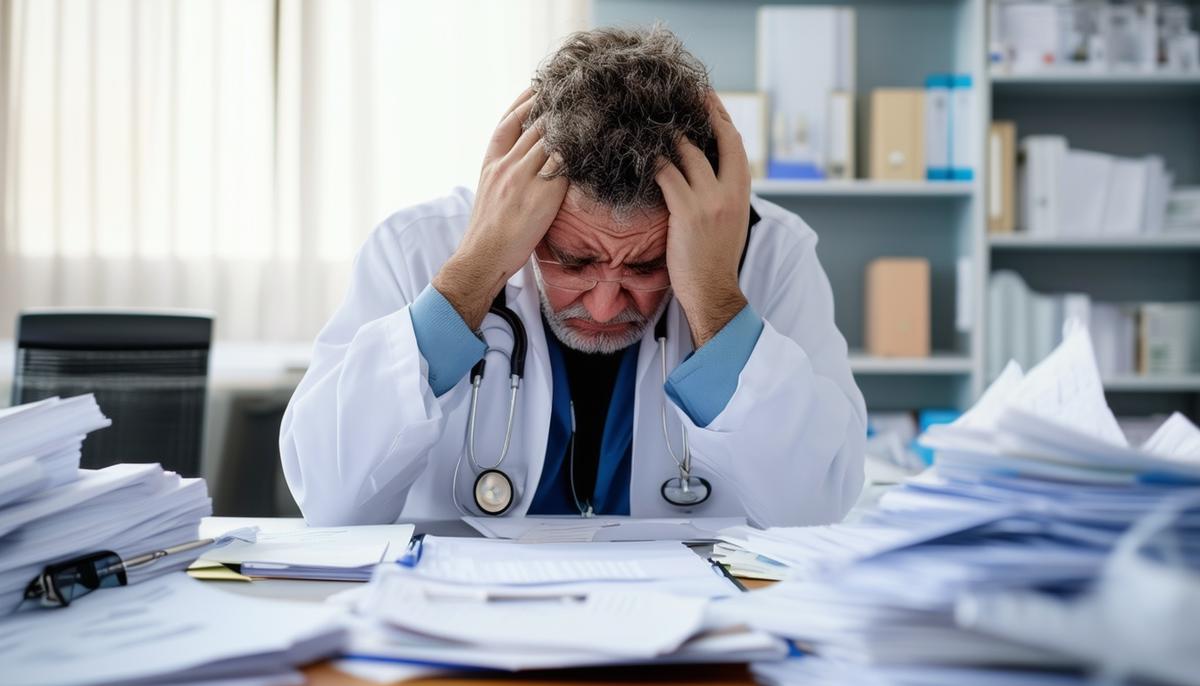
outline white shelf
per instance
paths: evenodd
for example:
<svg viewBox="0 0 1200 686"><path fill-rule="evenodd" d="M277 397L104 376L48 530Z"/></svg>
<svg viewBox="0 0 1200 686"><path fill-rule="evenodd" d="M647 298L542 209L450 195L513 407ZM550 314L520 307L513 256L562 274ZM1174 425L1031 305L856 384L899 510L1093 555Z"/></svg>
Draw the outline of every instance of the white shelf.
<svg viewBox="0 0 1200 686"><path fill-rule="evenodd" d="M1155 251L1200 250L1200 232L1179 233L1121 237L1040 237L1017 234L989 235L989 243L994 250L1058 250L1103 251L1111 250L1128 251Z"/></svg>
<svg viewBox="0 0 1200 686"><path fill-rule="evenodd" d="M857 374L924 375L969 375L972 371L972 362L968 356L954 353L935 353L929 358L888 358L869 355L860 351L852 351L849 358L852 371Z"/></svg>
<svg viewBox="0 0 1200 686"><path fill-rule="evenodd" d="M758 179L752 182L752 191L765 196L852 197L965 197L971 195L975 187L973 182L878 181L863 179L841 181Z"/></svg>
<svg viewBox="0 0 1200 686"><path fill-rule="evenodd" d="M1104 386L1107 391L1122 392L1194 392L1200 393L1200 374L1190 374L1188 375L1164 375L1160 376L1148 375L1129 375L1110 377L1104 380Z"/></svg>
<svg viewBox="0 0 1200 686"><path fill-rule="evenodd" d="M1200 92L1200 73L1125 72L1109 73L1064 70L1017 74L995 73L990 76L993 89L1002 93L1070 96L1094 94L1111 95L1124 93L1145 94L1184 94Z"/></svg>

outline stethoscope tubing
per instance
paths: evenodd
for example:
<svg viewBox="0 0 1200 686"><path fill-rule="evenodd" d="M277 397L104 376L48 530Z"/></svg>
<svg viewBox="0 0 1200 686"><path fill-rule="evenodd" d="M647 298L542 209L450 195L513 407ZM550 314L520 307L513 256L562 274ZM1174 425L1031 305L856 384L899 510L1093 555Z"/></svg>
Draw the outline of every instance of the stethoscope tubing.
<svg viewBox="0 0 1200 686"><path fill-rule="evenodd" d="M505 433L499 456L492 467L483 467L478 461L475 445L479 392L485 372L487 352L498 352L505 354L503 350L489 347L485 355L471 370L471 394L468 413L466 452L474 471L479 475L489 472L497 472L512 484L511 480L500 468L510 450L517 400L517 394L522 382L528 343L527 331L518 315L502 301L503 291L493 303L488 313L497 315L508 325L514 341L512 353L506 355L509 361L510 381L509 406L506 420ZM679 471L680 492L691 493L691 453L685 426L680 425L683 459L678 458L670 439L665 398L659 410L663 435L669 455ZM585 517L592 513L592 506L578 499L574 479L574 457L575 425L574 408L572 402L569 475L575 505ZM655 325L655 336L659 347L662 381L667 382L666 318L664 314ZM705 501L711 493L711 486L706 479L697 478L698 483L704 487L704 495L694 502L677 502L667 494L672 478L664 482L660 491L665 501L678 507L687 507L697 505ZM451 486L453 503L460 512L468 514L458 500L457 485L462 460L461 453L453 474ZM510 502L501 512L507 511L512 507ZM478 495L475 503L479 508Z"/></svg>

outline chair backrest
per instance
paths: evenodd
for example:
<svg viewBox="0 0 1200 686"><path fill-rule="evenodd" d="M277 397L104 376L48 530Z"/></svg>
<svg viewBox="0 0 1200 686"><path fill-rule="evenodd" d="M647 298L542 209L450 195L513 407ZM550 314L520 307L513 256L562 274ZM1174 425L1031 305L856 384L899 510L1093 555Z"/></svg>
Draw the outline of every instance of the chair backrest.
<svg viewBox="0 0 1200 686"><path fill-rule="evenodd" d="M113 422L111 427L91 434L83 446L82 467L99 468L121 462L145 463L156 462L185 476L198 476L202 451L209 356L213 323L212 316L180 313L42 310L22 312L17 321L16 361L12 396L14 404L30 402L52 396L66 397L93 392L101 409Z"/></svg>

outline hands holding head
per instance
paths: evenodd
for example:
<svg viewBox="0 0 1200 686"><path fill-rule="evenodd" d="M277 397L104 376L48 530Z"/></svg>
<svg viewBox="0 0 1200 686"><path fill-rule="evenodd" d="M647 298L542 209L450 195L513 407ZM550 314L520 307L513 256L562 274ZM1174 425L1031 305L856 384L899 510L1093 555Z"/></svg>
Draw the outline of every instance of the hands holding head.
<svg viewBox="0 0 1200 686"><path fill-rule="evenodd" d="M719 173L715 171L702 151L689 140L681 140L678 147L681 163L679 167L666 160L656 177L669 211L667 263L674 292L687 317L696 347L702 346L746 306L746 300L738 284L738 265L745 244L749 218L750 174L748 159L740 136L716 94L710 90L707 103L718 149Z"/></svg>
<svg viewBox="0 0 1200 686"><path fill-rule="evenodd" d="M750 182L749 164L740 136L716 94L709 91L707 105L718 147L719 173L715 171L702 151L687 139L679 141L679 167L665 160L656 177L669 211L666 260L671 284L691 327L696 348L704 344L747 305L738 283L738 266L748 230ZM525 265L558 213L569 186L565 177L550 177L560 163L544 149L541 126L535 122L522 132L522 126L533 106L533 90L525 90L509 108L492 137L486 153L468 229L458 248L433 280L434 287L453 305L470 328L477 329L504 283Z"/></svg>
<svg viewBox="0 0 1200 686"><path fill-rule="evenodd" d="M493 300L509 278L523 267L555 217L566 193L568 182L564 177L545 178L557 168L557 161L543 148L541 127L535 122L522 132L522 126L533 105L533 90L527 88L508 109L490 140L485 156L468 229L458 248L433 280L433 285L456 309L471 329L479 327Z"/></svg>

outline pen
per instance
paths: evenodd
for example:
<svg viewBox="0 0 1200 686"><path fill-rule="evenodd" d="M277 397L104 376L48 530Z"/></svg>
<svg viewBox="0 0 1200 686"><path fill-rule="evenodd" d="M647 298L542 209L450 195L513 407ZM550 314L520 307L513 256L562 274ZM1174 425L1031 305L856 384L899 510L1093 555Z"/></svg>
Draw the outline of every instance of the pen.
<svg viewBox="0 0 1200 686"><path fill-rule="evenodd" d="M169 555L182 553L209 546L217 542L217 538L208 538L194 541L132 557L119 563L121 568L126 571L148 565L160 559ZM111 567L106 570L101 570L100 574L116 572L115 568Z"/></svg>
<svg viewBox="0 0 1200 686"><path fill-rule="evenodd" d="M397 564L407 568L413 568L420 562L423 551L423 544L425 533L414 535L411 539L404 554L397 560Z"/></svg>
<svg viewBox="0 0 1200 686"><path fill-rule="evenodd" d="M168 556L204 548L216 543L217 539L207 538L157 550L123 560L112 551L102 551L81 556L64 562L48 565L26 587L22 603L29 600L39 600L43 606L68 606L71 601L99 588L127 585L127 571L150 565Z"/></svg>

